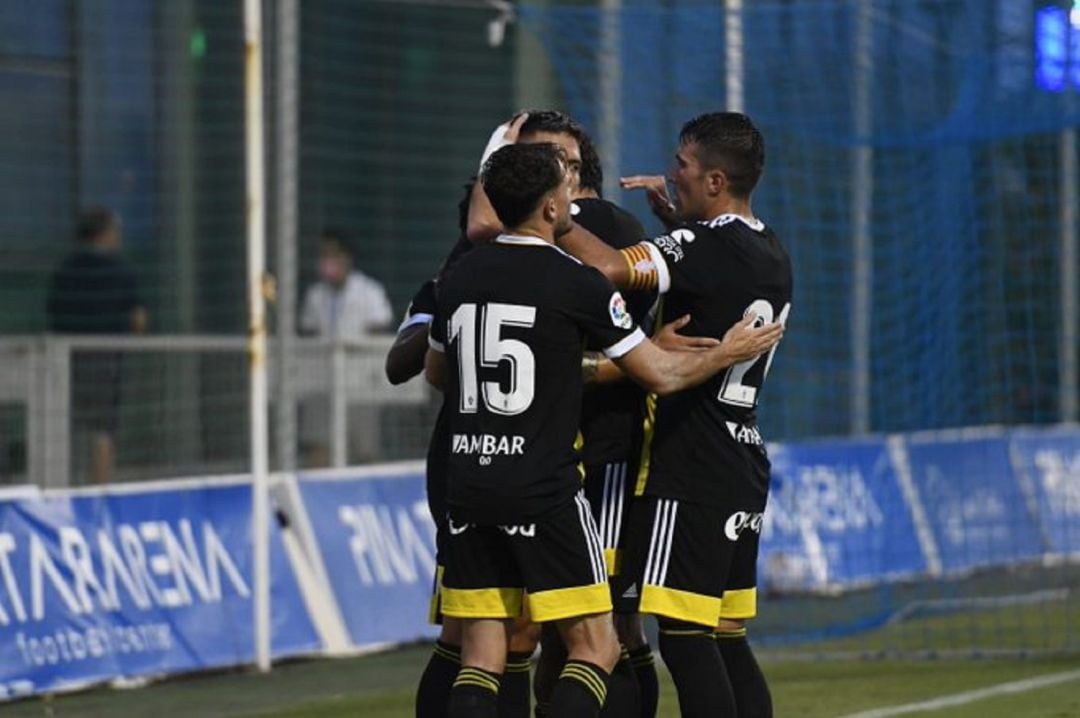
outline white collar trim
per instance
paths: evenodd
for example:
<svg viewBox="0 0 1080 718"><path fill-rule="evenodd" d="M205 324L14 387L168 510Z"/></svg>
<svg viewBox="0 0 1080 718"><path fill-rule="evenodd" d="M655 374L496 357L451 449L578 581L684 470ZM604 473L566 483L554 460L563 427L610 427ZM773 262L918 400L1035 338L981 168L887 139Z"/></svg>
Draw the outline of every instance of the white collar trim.
<svg viewBox="0 0 1080 718"><path fill-rule="evenodd" d="M709 221L704 223L713 228L719 227L729 223L734 220L738 220L742 222L753 231L760 232L764 230L765 224L758 218L749 219L740 215L726 213L718 216Z"/></svg>
<svg viewBox="0 0 1080 718"><path fill-rule="evenodd" d="M498 243L514 245L521 245L544 246L558 249L553 244L536 237L523 235L500 234L494 241Z"/></svg>
<svg viewBox="0 0 1080 718"><path fill-rule="evenodd" d="M545 241L539 238L531 236L501 234L493 241L497 243L509 245L534 246L546 247L554 250L571 260L579 264L582 264L580 260L566 252L556 245Z"/></svg>

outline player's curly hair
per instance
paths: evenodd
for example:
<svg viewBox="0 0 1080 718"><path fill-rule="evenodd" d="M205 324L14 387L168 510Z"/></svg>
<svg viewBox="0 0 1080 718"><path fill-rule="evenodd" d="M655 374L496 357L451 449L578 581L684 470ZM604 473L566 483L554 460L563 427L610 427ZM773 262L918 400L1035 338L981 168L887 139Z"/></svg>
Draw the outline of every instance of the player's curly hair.
<svg viewBox="0 0 1080 718"><path fill-rule="evenodd" d="M549 143L507 145L492 154L483 167L480 181L499 219L507 229L516 228L534 212L543 196L555 188L562 182L565 170L563 153L559 146Z"/></svg>
<svg viewBox="0 0 1080 718"><path fill-rule="evenodd" d="M701 115L684 124L679 136L680 144L696 143L699 149L698 158L704 169L718 169L724 172L730 184L731 194L738 197L749 197L762 175L765 162L765 149L763 136L747 115L735 112L714 112Z"/></svg>
<svg viewBox="0 0 1080 718"><path fill-rule="evenodd" d="M589 135L581 125L563 112L552 110L528 110L529 116L520 129L520 136L526 136L533 133L544 132L569 135L575 138L579 146L581 156L580 185L583 189L595 191L598 195L602 195L603 171L597 151Z"/></svg>

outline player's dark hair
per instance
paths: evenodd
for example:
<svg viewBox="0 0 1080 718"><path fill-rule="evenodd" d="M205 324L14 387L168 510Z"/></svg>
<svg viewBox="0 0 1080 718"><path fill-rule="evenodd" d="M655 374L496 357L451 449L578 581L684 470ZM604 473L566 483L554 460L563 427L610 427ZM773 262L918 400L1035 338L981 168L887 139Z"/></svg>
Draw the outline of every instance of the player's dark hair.
<svg viewBox="0 0 1080 718"><path fill-rule="evenodd" d="M583 139L578 140L581 156L581 167L579 173L579 184L582 189L593 191L602 198L603 172L599 156L590 138L586 135Z"/></svg>
<svg viewBox="0 0 1080 718"><path fill-rule="evenodd" d="M493 153L483 167L480 181L499 219L507 229L516 228L534 212L543 196L558 186L564 177L563 153L558 146L550 143L508 145Z"/></svg>
<svg viewBox="0 0 1080 718"><path fill-rule="evenodd" d="M581 155L580 186L584 189L595 191L599 196L602 192L603 173L597 151L590 137L581 125L564 113L556 110L528 110L529 116L520 129L519 137L540 132L571 135L577 141Z"/></svg>
<svg viewBox="0 0 1080 718"><path fill-rule="evenodd" d="M473 190L478 178L474 176L469 179L463 186L464 194L458 205L458 225L461 234L465 234L467 230L469 209Z"/></svg>
<svg viewBox="0 0 1080 718"><path fill-rule="evenodd" d="M105 207L92 207L83 211L79 216L77 224L77 237L80 243L91 243L107 231L116 227L119 223L118 215Z"/></svg>
<svg viewBox="0 0 1080 718"><path fill-rule="evenodd" d="M764 138L746 114L732 112L714 112L701 115L684 124L679 136L680 144L697 143L699 150L698 159L705 170L718 169L724 172L730 184L730 193L737 197L748 198L761 177L765 162Z"/></svg>
<svg viewBox="0 0 1080 718"><path fill-rule="evenodd" d="M323 230L320 235L320 240L322 244L331 246L352 259L356 258L353 250L344 232L339 229L331 227L323 228Z"/></svg>

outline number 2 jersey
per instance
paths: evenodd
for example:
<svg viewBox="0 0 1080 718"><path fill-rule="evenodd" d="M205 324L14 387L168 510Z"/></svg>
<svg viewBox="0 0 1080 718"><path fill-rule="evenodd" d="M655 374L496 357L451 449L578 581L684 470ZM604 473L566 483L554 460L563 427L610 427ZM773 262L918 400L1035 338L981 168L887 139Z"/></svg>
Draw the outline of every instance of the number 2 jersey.
<svg viewBox="0 0 1080 718"><path fill-rule="evenodd" d="M759 497L763 508L769 480L769 464L754 412L776 347L758 358L724 370L697 387L666 397L650 397L646 410L645 441L636 492L726 508L750 494ZM709 222L688 223L624 252L638 253L646 265L654 264L661 296L661 325L689 313L691 321L680 333L719 338L748 312L758 316L757 325L786 321L792 297L792 272L790 259L773 232L761 222L723 214Z"/></svg>
<svg viewBox="0 0 1080 718"><path fill-rule="evenodd" d="M603 275L538 238L503 235L491 243L471 250L442 280L429 340L433 349L446 353L445 403L448 414L448 506L455 522L475 522L490 525L520 524L560 507L581 489L578 452L573 448L578 429L582 397L581 358L585 342L602 347L607 356L618 359L646 339L628 312L625 300Z"/></svg>

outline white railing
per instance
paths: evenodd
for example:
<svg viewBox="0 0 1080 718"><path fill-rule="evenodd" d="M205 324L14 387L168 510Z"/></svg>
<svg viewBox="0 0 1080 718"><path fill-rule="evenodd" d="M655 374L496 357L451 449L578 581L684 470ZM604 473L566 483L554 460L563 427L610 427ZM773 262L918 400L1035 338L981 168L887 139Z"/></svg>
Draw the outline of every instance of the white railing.
<svg viewBox="0 0 1080 718"><path fill-rule="evenodd" d="M77 352L111 352L119 354L151 353L201 355L218 353L242 356L248 351L246 337L189 335L136 337L132 336L102 336L40 335L0 338L0 403L21 404L26 412L27 481L42 487L61 487L71 485L72 355ZM384 360L393 338L386 335L355 341L332 342L316 339L293 340L294 353L286 371L280 371L278 354L269 352L269 379L271 399L284 395L297 403L315 397L328 397L329 431L326 438L332 466L341 467L347 465L348 405L417 405L428 401L428 388L422 380L414 380L402 386L391 386L384 375ZM277 437L279 441L298 442L294 425L292 437ZM238 391L247 391L245 379L238 382Z"/></svg>

